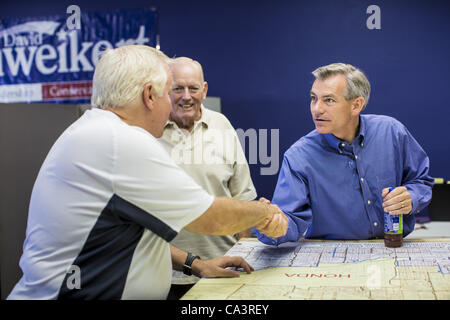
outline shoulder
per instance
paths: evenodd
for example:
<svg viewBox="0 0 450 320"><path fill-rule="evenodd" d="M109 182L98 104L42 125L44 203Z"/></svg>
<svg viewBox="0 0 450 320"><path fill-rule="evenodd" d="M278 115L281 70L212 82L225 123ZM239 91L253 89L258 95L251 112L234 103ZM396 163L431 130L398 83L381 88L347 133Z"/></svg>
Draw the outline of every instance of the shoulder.
<svg viewBox="0 0 450 320"><path fill-rule="evenodd" d="M288 158L295 157L293 158L303 157L307 156L316 150L321 149L321 143L322 139L320 134L315 130L313 130L306 135L297 140L293 145L291 145L285 153L285 158L290 159Z"/></svg>
<svg viewBox="0 0 450 320"><path fill-rule="evenodd" d="M66 129L55 144L56 145L70 145L70 150L83 150L85 154L98 153L105 152L105 148L110 149L114 137L117 124L116 122L120 120L111 112L94 108L85 112L82 116Z"/></svg>
<svg viewBox="0 0 450 320"><path fill-rule="evenodd" d="M368 114L366 115L361 115L362 119L366 122L367 128L368 130L372 131L372 130L388 132L389 131L395 133L399 133L403 134L406 133L406 129L405 125L395 118L390 116L382 115Z"/></svg>
<svg viewBox="0 0 450 320"><path fill-rule="evenodd" d="M79 119L77 125L73 129L78 141L84 144L85 148L90 149L93 154L97 154L105 152L105 148L108 148L108 151L116 155L120 153L122 157L125 154L145 154L156 150L160 153L166 153L162 147L158 142L157 139L144 129L139 127L128 125L112 112L98 109L93 109L88 111Z"/></svg>
<svg viewBox="0 0 450 320"><path fill-rule="evenodd" d="M204 107L205 117L206 117L208 122L212 125L213 128L218 129L234 129L231 123L226 116L221 113L205 108Z"/></svg>

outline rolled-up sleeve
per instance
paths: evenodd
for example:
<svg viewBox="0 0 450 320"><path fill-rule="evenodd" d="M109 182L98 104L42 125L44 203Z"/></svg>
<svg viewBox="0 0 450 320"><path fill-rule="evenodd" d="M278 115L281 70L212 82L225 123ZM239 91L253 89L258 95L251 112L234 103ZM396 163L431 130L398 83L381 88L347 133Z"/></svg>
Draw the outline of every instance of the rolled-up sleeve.
<svg viewBox="0 0 450 320"><path fill-rule="evenodd" d="M432 196L432 187L434 183L434 179L429 174L429 168L430 164L428 156L423 149L404 126L402 132L403 146L403 164L402 185L406 187L411 195L412 203L412 209L411 213L417 213L424 209L430 203Z"/></svg>
<svg viewBox="0 0 450 320"><path fill-rule="evenodd" d="M295 156L291 158L290 154L286 153L283 160L273 198L272 203L277 205L286 215L289 221L288 230L285 236L277 238L272 238L257 232L258 240L266 244L273 245L278 245L285 242L296 242L307 233L312 221L312 213L309 198L309 194L307 185L295 164Z"/></svg>

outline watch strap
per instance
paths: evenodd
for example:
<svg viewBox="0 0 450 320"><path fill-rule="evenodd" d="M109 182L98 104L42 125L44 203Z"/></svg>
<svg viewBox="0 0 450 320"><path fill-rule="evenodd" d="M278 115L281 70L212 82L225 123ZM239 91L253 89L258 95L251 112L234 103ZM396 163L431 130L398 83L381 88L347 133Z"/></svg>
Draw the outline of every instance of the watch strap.
<svg viewBox="0 0 450 320"><path fill-rule="evenodd" d="M189 251L185 262L183 266L183 273L190 276L191 274L192 276L192 264L195 259L201 259L198 255L194 255L191 253Z"/></svg>

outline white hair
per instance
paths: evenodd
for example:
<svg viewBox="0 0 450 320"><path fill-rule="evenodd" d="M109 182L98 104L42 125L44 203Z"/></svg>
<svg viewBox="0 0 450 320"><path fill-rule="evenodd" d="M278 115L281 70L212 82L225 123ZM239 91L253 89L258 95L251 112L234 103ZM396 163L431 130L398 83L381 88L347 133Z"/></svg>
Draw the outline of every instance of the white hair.
<svg viewBox="0 0 450 320"><path fill-rule="evenodd" d="M164 65L170 60L164 53L149 46L141 45L129 45L106 50L98 62L96 66L93 78L93 90L91 100L92 107L123 107L130 103L142 94L143 88L147 83L152 83L152 89L158 97L162 96L168 77L167 71Z"/></svg>
<svg viewBox="0 0 450 320"><path fill-rule="evenodd" d="M199 70L201 78L201 84L203 88L204 82L204 74L202 66L199 62L190 58L186 57L176 57L178 58L173 58L168 61L169 66L172 66L178 64L182 64L191 63L191 64L196 66Z"/></svg>
<svg viewBox="0 0 450 320"><path fill-rule="evenodd" d="M347 100L350 100L360 96L364 98L365 102L364 107L368 104L371 88L370 83L364 73L359 69L349 64L339 63L334 63L329 65L320 67L312 72L316 79L318 78L322 80L326 79L334 75L341 74L345 76L347 82L346 91L344 95Z"/></svg>

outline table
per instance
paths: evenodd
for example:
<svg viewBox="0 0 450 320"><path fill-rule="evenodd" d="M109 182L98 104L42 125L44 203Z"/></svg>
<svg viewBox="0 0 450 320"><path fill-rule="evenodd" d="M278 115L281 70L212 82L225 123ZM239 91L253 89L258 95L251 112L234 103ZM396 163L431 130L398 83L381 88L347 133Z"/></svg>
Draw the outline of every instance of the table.
<svg viewBox="0 0 450 320"><path fill-rule="evenodd" d="M412 239L435 238L450 238L450 222L446 221L432 221L426 223L420 224L416 223L415 230L404 239Z"/></svg>
<svg viewBox="0 0 450 320"><path fill-rule="evenodd" d="M415 231L405 238L402 248L385 248L383 240L352 241L303 240L298 243L289 243L276 247L267 246L252 238L242 239L226 254L243 256L256 270L249 275L243 272L239 278L217 279L202 279L183 296L182 300L268 300L295 300L302 299L325 300L335 299L378 300L397 299L450 300L450 222L432 222L424 224L425 230L420 224ZM437 235L441 238L431 238Z"/></svg>

